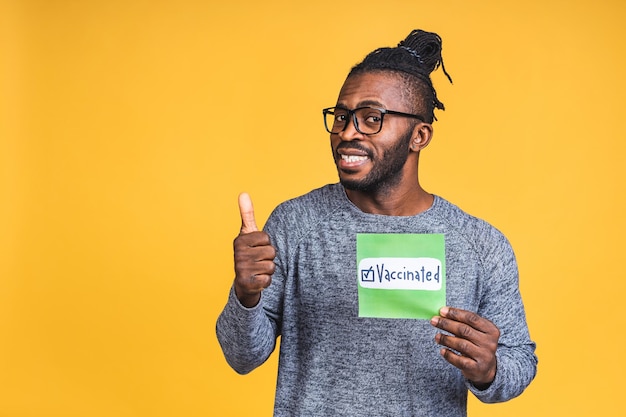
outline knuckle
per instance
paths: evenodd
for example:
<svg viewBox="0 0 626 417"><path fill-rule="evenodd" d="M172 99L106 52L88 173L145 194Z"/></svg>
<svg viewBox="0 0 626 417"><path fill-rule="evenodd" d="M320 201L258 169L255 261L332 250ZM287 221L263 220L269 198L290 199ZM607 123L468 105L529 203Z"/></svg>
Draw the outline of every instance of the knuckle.
<svg viewBox="0 0 626 417"><path fill-rule="evenodd" d="M248 287L255 293L261 292L264 289L268 287L271 282L271 278L267 275L261 274L251 275L247 278L248 283Z"/></svg>
<svg viewBox="0 0 626 417"><path fill-rule="evenodd" d="M450 360L449 359L451 352L449 349L444 349L442 355L446 360Z"/></svg>
<svg viewBox="0 0 626 417"><path fill-rule="evenodd" d="M271 276L267 275L268 276L265 276L263 281L262 283L262 287L263 289L268 288L271 284L272 281Z"/></svg>
<svg viewBox="0 0 626 417"><path fill-rule="evenodd" d="M250 261L250 255L244 251L236 251L234 255L235 267L235 268L239 270L243 270L247 269Z"/></svg>
<svg viewBox="0 0 626 417"><path fill-rule="evenodd" d="M440 317L437 323L437 327L444 330L448 328L448 321L446 318Z"/></svg>
<svg viewBox="0 0 626 417"><path fill-rule="evenodd" d="M252 286L258 281L258 275L253 273L251 273L247 275L246 278L249 284Z"/></svg>
<svg viewBox="0 0 626 417"><path fill-rule="evenodd" d="M450 308L447 313L446 316L452 319L456 319L458 315L458 312L456 308Z"/></svg>
<svg viewBox="0 0 626 417"><path fill-rule="evenodd" d="M236 246L234 250L234 256L235 260L243 260L246 256L245 249L241 247L237 246Z"/></svg>
<svg viewBox="0 0 626 417"><path fill-rule="evenodd" d="M501 334L500 329L497 327L495 327L494 336L495 334L496 340L498 340Z"/></svg>
<svg viewBox="0 0 626 417"><path fill-rule="evenodd" d="M463 325L459 327L459 335L464 338L467 338L471 336L472 332L473 331L471 327L466 325Z"/></svg>
<svg viewBox="0 0 626 417"><path fill-rule="evenodd" d="M259 260L268 260L270 261L274 259L274 251L272 247L270 246L266 246L261 249L258 251Z"/></svg>
<svg viewBox="0 0 626 417"><path fill-rule="evenodd" d="M264 288L264 277L262 276L257 275L253 275L250 277L250 281L251 287L255 289L255 292L260 291Z"/></svg>
<svg viewBox="0 0 626 417"><path fill-rule="evenodd" d="M444 350L444 354L443 354L447 361L451 362L452 363L458 363L459 356L456 352L449 348L448 348Z"/></svg>
<svg viewBox="0 0 626 417"><path fill-rule="evenodd" d="M463 340L459 340L457 344L456 349L460 352L468 352L470 346L468 342Z"/></svg>
<svg viewBox="0 0 626 417"><path fill-rule="evenodd" d="M255 231L257 232L252 232L250 235L254 238L257 244L257 245L261 245L265 246L270 244L270 240L269 235L265 232L259 231Z"/></svg>
<svg viewBox="0 0 626 417"><path fill-rule="evenodd" d="M467 320L470 324L474 324L478 323L481 319L481 317L477 314L473 312L469 312L467 316Z"/></svg>
<svg viewBox="0 0 626 417"><path fill-rule="evenodd" d="M468 379L474 379L474 377L480 374L480 366L477 362L471 361L465 364L465 371L471 377Z"/></svg>

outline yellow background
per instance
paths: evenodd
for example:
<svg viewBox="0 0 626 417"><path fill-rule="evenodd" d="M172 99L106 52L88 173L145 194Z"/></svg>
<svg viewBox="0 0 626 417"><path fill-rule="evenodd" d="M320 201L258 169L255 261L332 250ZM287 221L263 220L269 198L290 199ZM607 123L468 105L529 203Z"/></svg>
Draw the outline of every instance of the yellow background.
<svg viewBox="0 0 626 417"><path fill-rule="evenodd" d="M422 179L425 187L500 228L516 248L531 334L538 344L539 373L524 395L506 404L484 405L470 398L470 416L625 416L624 387L624 280L626 96L626 3L619 1L351 1L287 1L101 0L3 0L0 11L0 417L63 416L271 416L277 358L244 377L227 368L213 330L232 280L232 241L239 227L236 197L241 190L251 192L261 225L276 204L336 179L320 109L333 104L348 69L374 47L397 44L413 27L436 31L444 39L444 59L455 85L436 72L433 79L447 111L438 113L433 143L422 154Z"/></svg>

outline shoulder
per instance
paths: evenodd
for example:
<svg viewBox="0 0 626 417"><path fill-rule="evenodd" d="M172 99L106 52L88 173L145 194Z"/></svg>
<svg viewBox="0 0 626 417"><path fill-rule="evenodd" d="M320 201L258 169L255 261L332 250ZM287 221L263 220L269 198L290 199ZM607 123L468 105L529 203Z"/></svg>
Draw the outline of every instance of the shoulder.
<svg viewBox="0 0 626 417"><path fill-rule="evenodd" d="M318 217L322 217L328 213L333 211L340 203L343 190L339 184L329 184L313 190L303 195L286 201L277 206L271 216L294 216L310 218Z"/></svg>
<svg viewBox="0 0 626 417"><path fill-rule="evenodd" d="M438 196L434 212L441 222L445 224L447 230L458 238L466 241L478 251L483 253L488 252L494 248L506 248L510 247L509 241L503 233L491 224L484 220L466 212L456 205Z"/></svg>
<svg viewBox="0 0 626 417"><path fill-rule="evenodd" d="M314 228L320 223L325 221L337 211L341 209L346 200L344 190L340 184L329 184L309 192L303 195L286 201L278 205L271 214L266 224L266 229L271 232L277 229L289 230L290 233L294 234Z"/></svg>

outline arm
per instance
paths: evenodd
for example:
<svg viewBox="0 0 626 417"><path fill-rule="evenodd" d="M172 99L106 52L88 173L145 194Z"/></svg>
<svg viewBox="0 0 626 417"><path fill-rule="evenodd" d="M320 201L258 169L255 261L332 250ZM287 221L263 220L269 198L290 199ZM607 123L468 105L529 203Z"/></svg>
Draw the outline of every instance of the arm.
<svg viewBox="0 0 626 417"><path fill-rule="evenodd" d="M247 374L265 362L275 348L278 331L276 321L267 315L263 307L264 302L262 297L257 305L251 308L244 307L236 297L234 288L231 288L227 304L218 318L216 326L217 337L227 362L238 374Z"/></svg>
<svg viewBox="0 0 626 417"><path fill-rule="evenodd" d="M441 351L443 357L450 363L460 369L467 380L467 386L481 401L490 403L506 401L521 394L530 383L536 374L537 359L534 353L535 345L530 339L519 288L519 280L516 261L512 249L504 237L494 229L480 240L489 243L482 248L484 273L483 288L478 313L447 307L442 309L440 316L434 317L431 323L435 326L452 334L437 334L435 341L445 347Z"/></svg>
<svg viewBox="0 0 626 417"><path fill-rule="evenodd" d="M264 362L274 350L278 333L277 320L265 311L262 292L266 288L270 286L275 268L274 260L276 252L267 233L258 230L255 220L251 201L247 194L242 194L239 199L239 204L242 221L241 231L234 242L235 279L226 306L218 318L216 328L217 336L227 361L238 373L246 374Z"/></svg>

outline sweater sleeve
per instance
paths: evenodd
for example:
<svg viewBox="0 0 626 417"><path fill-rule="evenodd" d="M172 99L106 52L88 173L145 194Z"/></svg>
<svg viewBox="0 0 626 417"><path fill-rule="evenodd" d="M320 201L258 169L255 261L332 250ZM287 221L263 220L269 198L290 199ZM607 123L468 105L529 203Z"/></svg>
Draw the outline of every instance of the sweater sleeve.
<svg viewBox="0 0 626 417"><path fill-rule="evenodd" d="M527 325L524 307L519 289L519 276L516 260L512 249L507 239L496 229L491 228L483 241L485 245L484 249L486 254L483 266L486 279L484 283L478 314L492 321L500 330L500 337L496 354L497 366L495 379L486 390L478 390L468 380L466 383L469 390L481 401L487 403L503 402L520 395L535 377L537 368L537 358L535 354L535 343L531 341Z"/></svg>
<svg viewBox="0 0 626 417"><path fill-rule="evenodd" d="M286 230L283 224L283 216L278 213L280 206L270 216L264 229L269 234L273 245L277 251L277 255L274 261L276 266L270 286L263 291L258 304L251 308L244 307L236 297L234 287L231 287L226 305L219 317L216 324L217 337L225 357L230 366L237 372L241 374L247 374L265 362L276 348L276 341L281 329L284 288L285 281L283 272L285 239L282 231Z"/></svg>
<svg viewBox="0 0 626 417"><path fill-rule="evenodd" d="M247 374L266 361L276 347L276 326L266 314L263 308L264 298L263 293L260 301L255 307L247 308L240 303L235 294L234 288L231 287L226 306L218 318L216 326L217 337L227 362L235 371L241 374Z"/></svg>

